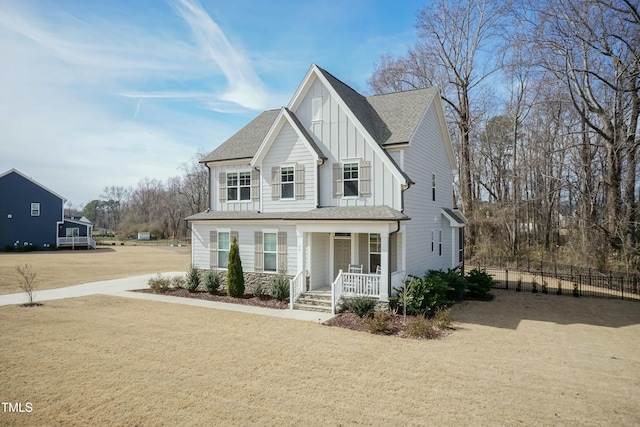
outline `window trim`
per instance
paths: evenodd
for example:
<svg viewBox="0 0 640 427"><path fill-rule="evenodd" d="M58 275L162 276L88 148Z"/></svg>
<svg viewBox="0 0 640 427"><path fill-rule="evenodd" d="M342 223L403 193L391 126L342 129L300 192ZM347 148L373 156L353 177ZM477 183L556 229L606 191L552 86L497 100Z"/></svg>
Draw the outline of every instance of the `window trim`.
<svg viewBox="0 0 640 427"><path fill-rule="evenodd" d="M252 174L250 170L240 170L236 171L230 172L225 172L226 184L226 202L235 203L246 203L252 201ZM236 185L229 185L229 175L237 175L236 181ZM236 199L229 199L229 189L236 189ZM241 185L241 174L248 174L248 177L244 177L248 180L248 184ZM242 199L242 189L244 188L248 189L248 199Z"/></svg>
<svg viewBox="0 0 640 427"><path fill-rule="evenodd" d="M218 269L228 269L228 261L230 249L232 243L231 238L231 231L226 229L220 229L216 230L217 234L217 255L218 259L217 266ZM220 241L221 243L220 234L228 234L228 249L224 250L220 248ZM227 264L225 267L221 267L220 258L221 253L226 253Z"/></svg>
<svg viewBox="0 0 640 427"><path fill-rule="evenodd" d="M295 180L296 168L295 164L285 164L280 166L280 200L296 200L296 190L295 186L296 182ZM291 175L292 181L283 182L283 169L286 168L291 169ZM284 185L291 185L292 190L291 193L292 193L291 197L284 197Z"/></svg>
<svg viewBox="0 0 640 427"><path fill-rule="evenodd" d="M360 159L345 159L341 161L342 171L342 198L352 199L361 197L360 179L360 175L361 165ZM345 177L345 166L348 165L354 165L354 163L357 167L357 177L355 180L351 178L348 181ZM346 185L347 181L351 182L355 181L357 186L357 195L346 195ZM349 172L353 174L353 171Z"/></svg>
<svg viewBox="0 0 640 427"><path fill-rule="evenodd" d="M262 232L262 237L263 241L262 246L262 256L263 262L262 271L266 273L278 273L278 230L264 229ZM275 237L275 249L272 251L267 251L265 242L267 242L265 238L266 234L273 234ZM265 258L267 254L275 254L275 269L271 270L266 268L267 263Z"/></svg>
<svg viewBox="0 0 640 427"><path fill-rule="evenodd" d="M380 259L380 266L381 268L382 254L381 250L382 246L382 237L380 233L369 233L368 238L368 244L369 260L368 258L369 264L369 273L375 273L376 270L373 268L375 267L371 261L371 255L378 255ZM372 243L371 239L373 235L377 235L378 237L379 252L372 252L371 249L371 245Z"/></svg>
<svg viewBox="0 0 640 427"><path fill-rule="evenodd" d="M36 216L40 216L41 212L41 204L38 202L32 202L31 205L31 215L32 217Z"/></svg>

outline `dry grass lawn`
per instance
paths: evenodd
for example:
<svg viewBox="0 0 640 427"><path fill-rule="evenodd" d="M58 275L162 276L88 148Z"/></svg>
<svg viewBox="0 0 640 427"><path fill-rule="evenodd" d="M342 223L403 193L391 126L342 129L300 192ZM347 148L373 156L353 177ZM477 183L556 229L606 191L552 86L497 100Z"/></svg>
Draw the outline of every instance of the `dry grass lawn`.
<svg viewBox="0 0 640 427"><path fill-rule="evenodd" d="M371 335L311 323L164 303L99 296L47 302L39 308L0 307L1 340L0 355L0 402L32 402L32 413L0 413L0 425L310 425L453 425L606 425L625 426L640 425L637 394L640 389L640 303L527 294L497 290L494 302L466 302L454 308L457 330L441 340L421 341Z"/></svg>
<svg viewBox="0 0 640 427"><path fill-rule="evenodd" d="M50 289L96 281L120 278L137 275L157 273L167 271L186 271L190 262L190 247L162 247L128 246L100 247L95 250L80 250L74 251L64 250L48 252L10 253L0 253L0 295L22 292L19 286L18 275L15 270L16 265L30 264L32 268L37 274L36 281L39 290Z"/></svg>

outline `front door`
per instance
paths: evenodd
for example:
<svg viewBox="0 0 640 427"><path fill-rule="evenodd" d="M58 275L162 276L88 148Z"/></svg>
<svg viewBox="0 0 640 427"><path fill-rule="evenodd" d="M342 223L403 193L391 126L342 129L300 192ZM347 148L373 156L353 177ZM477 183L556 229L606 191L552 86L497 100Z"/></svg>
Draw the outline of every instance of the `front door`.
<svg viewBox="0 0 640 427"><path fill-rule="evenodd" d="M338 275L340 268L344 272L348 272L348 268L351 261L351 238L335 238L334 241L334 279Z"/></svg>

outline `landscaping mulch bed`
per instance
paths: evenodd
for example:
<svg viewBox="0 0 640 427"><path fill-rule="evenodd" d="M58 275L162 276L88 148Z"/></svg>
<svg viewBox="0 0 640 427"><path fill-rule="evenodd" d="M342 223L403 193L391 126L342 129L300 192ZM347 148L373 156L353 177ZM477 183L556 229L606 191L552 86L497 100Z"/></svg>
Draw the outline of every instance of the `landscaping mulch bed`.
<svg viewBox="0 0 640 427"><path fill-rule="evenodd" d="M203 291L191 292L185 289L171 289L165 293L158 293L159 295L163 295L196 299L229 303L248 305L276 309L288 309L288 301L281 302L269 296L265 296L261 298L257 298L250 294L246 294L240 298L232 297L223 292L219 292L215 294L211 294ZM151 289L141 289L134 292L148 293L155 294Z"/></svg>
<svg viewBox="0 0 640 427"><path fill-rule="evenodd" d="M368 319L361 318L351 312L343 312L323 323L327 325L363 332L369 333ZM390 312L386 331L381 335L398 336L396 337L408 338L409 336L406 332L407 326L416 319L416 316L407 316L405 320L403 315ZM450 327L444 329L434 328L429 338L438 338L447 335L455 329Z"/></svg>

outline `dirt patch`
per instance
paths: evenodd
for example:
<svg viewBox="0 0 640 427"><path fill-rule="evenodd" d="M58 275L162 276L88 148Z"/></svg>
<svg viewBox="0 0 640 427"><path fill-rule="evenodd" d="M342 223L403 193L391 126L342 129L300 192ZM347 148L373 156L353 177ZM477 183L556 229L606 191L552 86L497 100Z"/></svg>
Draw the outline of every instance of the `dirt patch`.
<svg viewBox="0 0 640 427"><path fill-rule="evenodd" d="M219 292L215 294L211 294L203 291L191 292L185 289L171 289L165 293L155 293L150 289L141 289L134 292L137 292L171 296L220 302L255 306L276 309L287 309L289 306L288 300L281 302L269 296L265 296L261 298L257 298L250 294L246 294L242 297L231 297L225 293Z"/></svg>
<svg viewBox="0 0 640 427"><path fill-rule="evenodd" d="M186 247L153 247L135 246L103 247L93 250L74 250L42 251L23 253L0 253L0 294L21 293L19 277L15 270L16 265L30 264L36 275L35 282L38 290L52 289L96 281L115 279L138 275L172 271L186 271L190 263L190 249Z"/></svg>

